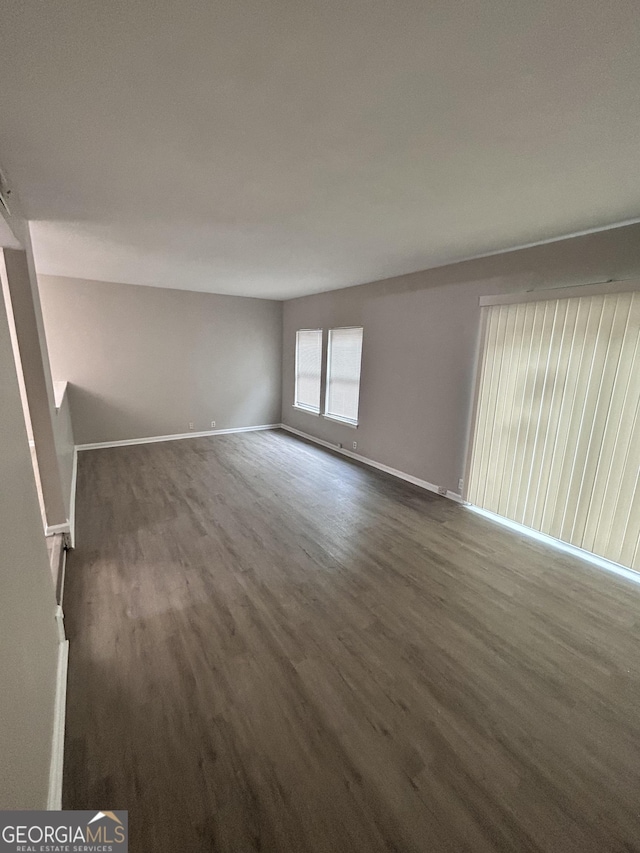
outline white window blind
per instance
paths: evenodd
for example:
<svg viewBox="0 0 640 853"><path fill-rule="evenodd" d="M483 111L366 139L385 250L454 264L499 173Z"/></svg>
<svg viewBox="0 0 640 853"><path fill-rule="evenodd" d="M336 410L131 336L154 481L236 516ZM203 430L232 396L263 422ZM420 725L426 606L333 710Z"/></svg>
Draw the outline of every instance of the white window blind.
<svg viewBox="0 0 640 853"><path fill-rule="evenodd" d="M469 483L468 499L476 505L634 569L640 569L640 292L557 299L484 308L485 333Z"/></svg>
<svg viewBox="0 0 640 853"><path fill-rule="evenodd" d="M321 384L322 346L322 330L299 330L296 335L295 395L294 400L296 406L318 413L320 409Z"/></svg>
<svg viewBox="0 0 640 853"><path fill-rule="evenodd" d="M333 329L329 331L326 399L325 415L354 424L358 422L359 397L363 328L351 328Z"/></svg>

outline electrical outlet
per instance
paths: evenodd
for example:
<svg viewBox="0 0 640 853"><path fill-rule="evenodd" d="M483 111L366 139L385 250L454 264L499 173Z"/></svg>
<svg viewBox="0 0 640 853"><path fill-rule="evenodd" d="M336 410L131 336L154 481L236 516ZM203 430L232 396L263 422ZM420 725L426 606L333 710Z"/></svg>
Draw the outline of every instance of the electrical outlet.
<svg viewBox="0 0 640 853"><path fill-rule="evenodd" d="M217 421L213 420L211 422L211 427L213 430L216 426L216 422Z"/></svg>
<svg viewBox="0 0 640 853"><path fill-rule="evenodd" d="M438 494L442 496L446 496L447 495L447 491L446 487L438 487Z"/></svg>
<svg viewBox="0 0 640 853"><path fill-rule="evenodd" d="M460 478L458 482L458 488L460 493L462 492L464 484L463 478Z"/></svg>
<svg viewBox="0 0 640 853"><path fill-rule="evenodd" d="M194 429L194 422L189 422L189 429L192 430Z"/></svg>
<svg viewBox="0 0 640 853"><path fill-rule="evenodd" d="M354 451L357 450L357 442L355 441L353 441L353 449Z"/></svg>

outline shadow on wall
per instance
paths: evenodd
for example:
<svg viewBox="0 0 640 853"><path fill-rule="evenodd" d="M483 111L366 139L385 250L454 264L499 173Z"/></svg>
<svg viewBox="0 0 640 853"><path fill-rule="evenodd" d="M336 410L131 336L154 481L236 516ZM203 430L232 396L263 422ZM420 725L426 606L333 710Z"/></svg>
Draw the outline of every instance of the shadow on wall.
<svg viewBox="0 0 640 853"><path fill-rule="evenodd" d="M111 427L114 422L121 424L125 423L132 431L132 436L145 435L144 431L145 423L144 418L137 417L135 412L110 399L71 383L68 387L68 392L75 439L77 444L99 441L116 440L105 437L101 438L95 438L96 433L108 435Z"/></svg>

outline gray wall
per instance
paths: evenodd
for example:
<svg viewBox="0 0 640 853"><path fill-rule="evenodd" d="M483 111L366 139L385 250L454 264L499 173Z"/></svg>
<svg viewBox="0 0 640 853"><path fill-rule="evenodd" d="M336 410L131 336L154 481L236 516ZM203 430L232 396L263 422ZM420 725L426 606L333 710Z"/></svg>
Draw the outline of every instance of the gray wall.
<svg viewBox="0 0 640 853"><path fill-rule="evenodd" d="M282 422L316 437L350 448L357 439L359 454L458 493L458 480L463 476L479 323L479 296L529 289L582 284L611 279L640 277L640 226L636 225L351 288L287 301L283 309L283 399ZM295 349L295 331L300 328L327 328L361 324L364 328L359 425L357 430L293 408Z"/></svg>
<svg viewBox="0 0 640 853"><path fill-rule="evenodd" d="M282 304L273 301L206 294L186 291L43 276L38 278L53 378L71 382L69 391L75 440L78 444L189 432L188 422L193 422L196 431L209 429L213 419L219 429L280 422L281 378Z"/></svg>
<svg viewBox="0 0 640 853"><path fill-rule="evenodd" d="M46 808L52 740L58 643L55 621L55 598L46 549L4 302L0 296L0 511L0 692L0 808L39 809Z"/></svg>

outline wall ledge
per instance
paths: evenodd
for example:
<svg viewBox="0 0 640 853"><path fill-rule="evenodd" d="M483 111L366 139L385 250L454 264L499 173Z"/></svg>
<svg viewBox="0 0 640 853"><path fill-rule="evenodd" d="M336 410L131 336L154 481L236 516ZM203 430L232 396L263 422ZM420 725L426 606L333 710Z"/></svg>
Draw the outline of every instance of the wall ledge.
<svg viewBox="0 0 640 853"><path fill-rule="evenodd" d="M59 411L64 401L65 396L67 392L68 384L70 384L66 381L53 381L54 398L55 406L57 411Z"/></svg>

